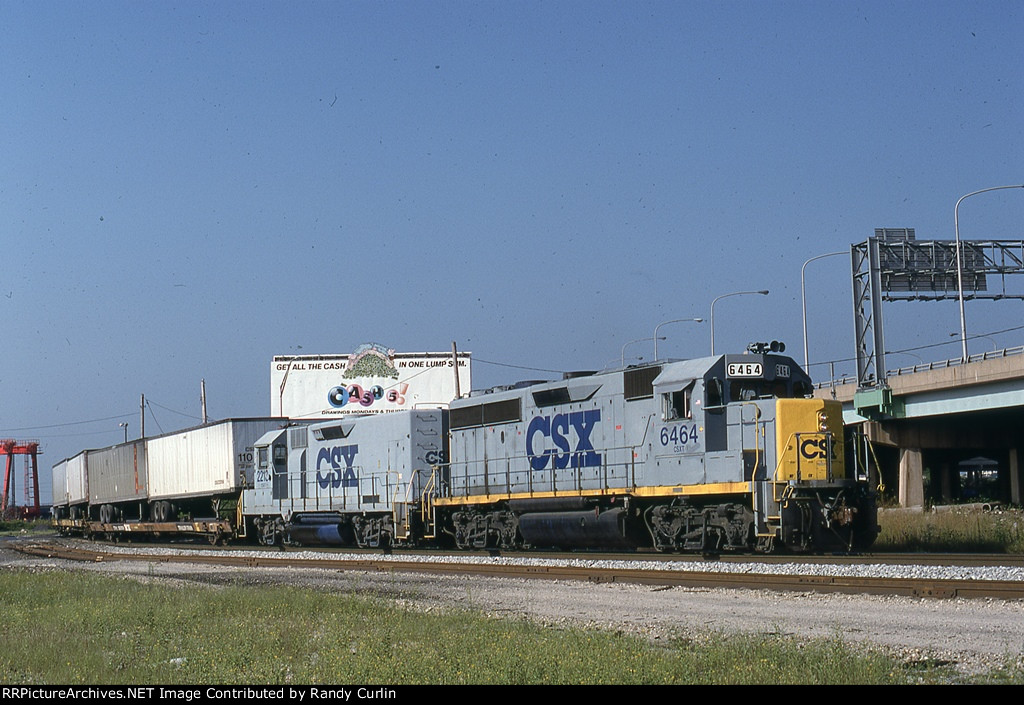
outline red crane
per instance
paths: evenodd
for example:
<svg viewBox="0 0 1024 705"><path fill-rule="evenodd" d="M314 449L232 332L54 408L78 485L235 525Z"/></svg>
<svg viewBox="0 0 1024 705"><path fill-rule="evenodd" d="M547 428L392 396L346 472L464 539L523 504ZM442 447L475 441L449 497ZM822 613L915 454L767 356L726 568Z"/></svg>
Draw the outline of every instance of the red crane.
<svg viewBox="0 0 1024 705"><path fill-rule="evenodd" d="M0 501L0 514L5 518L35 518L40 516L37 457L40 452L38 441L17 441L8 439L0 441L0 454L6 456L2 501ZM17 454L26 456L26 505L17 508L14 504L14 458Z"/></svg>

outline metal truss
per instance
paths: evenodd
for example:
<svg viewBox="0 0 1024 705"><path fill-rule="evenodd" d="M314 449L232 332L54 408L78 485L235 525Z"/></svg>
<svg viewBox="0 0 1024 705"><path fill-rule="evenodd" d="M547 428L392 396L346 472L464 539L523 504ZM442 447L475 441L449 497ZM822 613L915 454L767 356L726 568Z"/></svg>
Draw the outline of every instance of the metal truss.
<svg viewBox="0 0 1024 705"><path fill-rule="evenodd" d="M858 387L885 386L884 342L881 301L927 301L956 300L958 296L955 241L916 241L913 229L875 229L875 236L862 243L851 246ZM1024 299L1024 294L1007 291L1007 275L1024 274L1024 240L973 240L961 241L964 300Z"/></svg>

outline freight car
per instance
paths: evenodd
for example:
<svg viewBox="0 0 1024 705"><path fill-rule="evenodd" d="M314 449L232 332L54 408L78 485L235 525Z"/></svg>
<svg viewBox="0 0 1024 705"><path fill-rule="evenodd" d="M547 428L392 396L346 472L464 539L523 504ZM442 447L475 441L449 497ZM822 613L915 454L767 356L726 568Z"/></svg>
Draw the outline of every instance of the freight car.
<svg viewBox="0 0 1024 705"><path fill-rule="evenodd" d="M53 471L53 514L58 528L66 533L95 534L116 537L128 534L200 534L214 540L234 536L238 523L240 494L247 476L253 471L253 443L267 431L289 423L287 419L275 418L231 419L100 449L86 450L55 465Z"/></svg>
<svg viewBox="0 0 1024 705"><path fill-rule="evenodd" d="M149 531L166 531L168 518L183 521L205 504L225 523L214 529L187 529L213 537L253 537L261 543L326 543L372 547L400 544L454 545L462 549L585 548L653 548L663 551L768 551L781 547L796 551L864 550L878 534L874 493L845 457L841 409L838 402L811 398L811 381L792 359L755 344L745 355L728 355L567 376L561 381L525 383L453 400L449 409L414 410L295 426L272 419L248 448L212 449L205 462L221 451L236 460L251 452L252 464L234 465L222 487L174 472L174 456L187 453L188 442L145 441L148 477ZM87 505L93 534L118 531L101 519L120 518L118 504L96 497ZM75 458L53 472L71 488Z"/></svg>

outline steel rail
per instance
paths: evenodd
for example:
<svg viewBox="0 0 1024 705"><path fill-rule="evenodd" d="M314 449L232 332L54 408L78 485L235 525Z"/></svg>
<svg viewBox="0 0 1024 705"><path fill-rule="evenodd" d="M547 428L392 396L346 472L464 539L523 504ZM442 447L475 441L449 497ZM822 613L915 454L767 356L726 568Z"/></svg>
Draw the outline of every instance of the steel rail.
<svg viewBox="0 0 1024 705"><path fill-rule="evenodd" d="M330 546L308 546L298 545L273 548L241 544L211 545L201 541L190 542L170 541L134 545L201 552L242 552L265 551L270 555L285 555L298 551L328 555L335 554L366 556L371 559L385 554L393 557L421 558L427 556L434 558L451 557L455 562L467 557L534 558L540 560L575 560L649 562L653 564L669 562L684 563L760 564L781 565L796 563L818 565L909 565L955 567L973 567L984 566L1024 568L1024 554L990 553L834 553L830 554L798 553L725 553L711 554L689 553L666 553L642 549L631 552L536 550L450 550L431 548L402 547L391 549ZM82 544L84 545L132 545L105 542Z"/></svg>
<svg viewBox="0 0 1024 705"><path fill-rule="evenodd" d="M326 570L445 575L470 575L501 578L581 581L593 583L621 583L702 589L718 588L884 595L938 598L994 598L1008 600L1024 599L1024 581L1005 581L927 578L888 578L853 576L788 575L755 573L731 573L562 566L558 565L512 565L489 563L453 563L366 559L322 559L300 558L286 554L246 556L220 552L205 552L201 554L163 554L123 553L45 543L17 543L8 547L33 556L88 562L139 561L160 563L197 564L262 568L313 568Z"/></svg>

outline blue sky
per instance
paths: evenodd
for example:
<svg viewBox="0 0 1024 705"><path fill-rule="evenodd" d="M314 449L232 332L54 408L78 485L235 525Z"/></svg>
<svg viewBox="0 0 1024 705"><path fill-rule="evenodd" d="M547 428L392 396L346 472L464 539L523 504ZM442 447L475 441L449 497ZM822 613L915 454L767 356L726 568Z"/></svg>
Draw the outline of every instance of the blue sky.
<svg viewBox="0 0 1024 705"><path fill-rule="evenodd" d="M473 351L477 387L545 375L480 361L547 369L598 369L620 358L622 346L672 318L707 316L718 294L770 288L770 295L722 299L716 307L716 351L741 351L750 340L782 339L801 361L800 265L812 255L847 249L880 227L915 227L920 239L953 239L953 207L960 195L989 186L1024 183L1024 7L1019 2L0 2L0 229L3 253L0 436L41 439L46 467L84 447L100 447L137 434L140 393L156 404L147 432L191 425L199 415L199 379L206 378L210 413L215 418L269 413L269 359L275 354L348 352L370 340L398 349ZM826 258L807 267L811 361L850 359L854 352L849 262ZM889 351L952 341L916 354L927 359L959 356L955 303L886 304L886 344ZM966 238L1023 238L1024 190L974 196L960 207L961 235ZM1021 302L968 303L968 331L984 334L1022 325ZM662 327L659 353L692 358L710 350L708 322ZM1000 346L1024 344L1022 331L992 335ZM628 347L627 357L652 357L651 344ZM915 362L912 352L889 359L895 365Z"/></svg>

